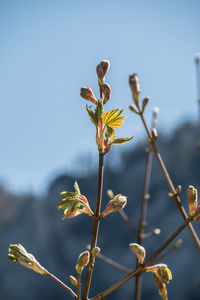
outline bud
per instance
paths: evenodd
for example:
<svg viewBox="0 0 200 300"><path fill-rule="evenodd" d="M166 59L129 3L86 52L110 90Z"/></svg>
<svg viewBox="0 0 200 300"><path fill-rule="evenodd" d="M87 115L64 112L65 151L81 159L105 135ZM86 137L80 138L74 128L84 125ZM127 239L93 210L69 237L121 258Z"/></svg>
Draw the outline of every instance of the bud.
<svg viewBox="0 0 200 300"><path fill-rule="evenodd" d="M47 275L48 273L46 269L42 267L32 254L28 253L27 252L25 248L20 244L11 244L9 250L8 258L13 261L18 263L19 264L32 270L35 272L43 275Z"/></svg>
<svg viewBox="0 0 200 300"><path fill-rule="evenodd" d="M110 99L111 91L110 85L107 83L103 83L102 88L101 86L102 90L102 91L104 95L104 99L103 104L107 104L105 103Z"/></svg>
<svg viewBox="0 0 200 300"><path fill-rule="evenodd" d="M168 265L162 264L156 264L158 265L151 266L146 268L145 271L148 272L153 272L161 282L165 284L169 283L169 279L170 280L172 279L172 275L171 272L167 266Z"/></svg>
<svg viewBox="0 0 200 300"><path fill-rule="evenodd" d="M138 74L132 73L134 74L130 74L129 77L129 84L132 91L133 98L136 105L138 105L139 100L139 96L140 90L139 81L137 75Z"/></svg>
<svg viewBox="0 0 200 300"><path fill-rule="evenodd" d="M97 120L98 120L103 116L104 110L103 103L102 99L100 99L97 104L96 108L95 109L95 115Z"/></svg>
<svg viewBox="0 0 200 300"><path fill-rule="evenodd" d="M183 240L181 238L177 240L173 247L176 249L180 247L183 242Z"/></svg>
<svg viewBox="0 0 200 300"><path fill-rule="evenodd" d="M182 187L181 185L178 185L176 189L176 195L179 195L181 193Z"/></svg>
<svg viewBox="0 0 200 300"><path fill-rule="evenodd" d="M111 200L110 200L106 207L104 211L101 215L101 217L104 217L113 212L115 212L119 210L123 209L127 202L127 197L120 194L118 194Z"/></svg>
<svg viewBox="0 0 200 300"><path fill-rule="evenodd" d="M152 136L154 140L156 140L158 136L157 131L154 127L152 130Z"/></svg>
<svg viewBox="0 0 200 300"><path fill-rule="evenodd" d="M100 252L100 248L98 247L97 247L93 248L93 250L91 252L91 256L94 257Z"/></svg>
<svg viewBox="0 0 200 300"><path fill-rule="evenodd" d="M103 80L110 66L110 64L108 60L103 60L97 65L96 70L97 74L99 79Z"/></svg>
<svg viewBox="0 0 200 300"><path fill-rule="evenodd" d="M161 232L162 231L158 228L157 228L153 230L153 234L155 235L159 235Z"/></svg>
<svg viewBox="0 0 200 300"><path fill-rule="evenodd" d="M159 108L158 107L154 107L153 110L153 114L154 118L157 117L157 116L159 112Z"/></svg>
<svg viewBox="0 0 200 300"><path fill-rule="evenodd" d="M136 107L134 107L136 106L132 104L130 105L129 106L130 110L137 114L139 114L139 113Z"/></svg>
<svg viewBox="0 0 200 300"><path fill-rule="evenodd" d="M146 253L145 248L136 243L130 243L129 246L132 252L136 255L138 259L138 263L141 264L143 264L144 259L146 255Z"/></svg>
<svg viewBox="0 0 200 300"><path fill-rule="evenodd" d="M198 203L197 198L197 189L195 189L191 184L188 189L187 194L189 205L189 212L191 216L193 216L197 207Z"/></svg>
<svg viewBox="0 0 200 300"><path fill-rule="evenodd" d="M142 112L144 112L145 108L149 101L149 97L145 97L143 100L142 105Z"/></svg>
<svg viewBox="0 0 200 300"><path fill-rule="evenodd" d="M80 274L85 266L89 263L89 259L90 255L89 251L85 250L87 251L82 252L79 256L78 261L76 266L76 270L78 274Z"/></svg>
<svg viewBox="0 0 200 300"><path fill-rule="evenodd" d="M195 57L195 61L197 65L198 64L200 63L200 53L196 53Z"/></svg>
<svg viewBox="0 0 200 300"><path fill-rule="evenodd" d="M69 277L70 281L72 284L73 285L76 287L77 287L78 283L77 279L73 276L71 274Z"/></svg>
<svg viewBox="0 0 200 300"><path fill-rule="evenodd" d="M108 190L107 191L107 195L109 199L113 199L114 198L114 194L112 190L110 189Z"/></svg>
<svg viewBox="0 0 200 300"><path fill-rule="evenodd" d="M95 104L97 104L98 101L97 100L95 97L95 96L91 88L83 87L82 87L80 91L80 93L81 97L85 99L86 100L90 101Z"/></svg>

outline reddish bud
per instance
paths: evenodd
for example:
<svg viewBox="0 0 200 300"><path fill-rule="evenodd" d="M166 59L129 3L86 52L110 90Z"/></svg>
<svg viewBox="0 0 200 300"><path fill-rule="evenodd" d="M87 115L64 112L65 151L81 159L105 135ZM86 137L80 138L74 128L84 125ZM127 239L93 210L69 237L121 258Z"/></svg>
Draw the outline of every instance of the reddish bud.
<svg viewBox="0 0 200 300"><path fill-rule="evenodd" d="M99 79L103 80L110 66L110 64L108 60L103 60L97 65L96 70L97 74Z"/></svg>
<svg viewBox="0 0 200 300"><path fill-rule="evenodd" d="M193 216L197 207L198 203L197 198L197 189L195 189L191 184L188 189L187 194L189 205L189 212L191 216Z"/></svg>
<svg viewBox="0 0 200 300"><path fill-rule="evenodd" d="M166 264L164 264L160 263L162 264L157 264L153 266L148 267L146 268L146 272L153 272L160 281L165 284L169 283L169 279L170 280L172 279L172 275L170 270L169 269Z"/></svg>
<svg viewBox="0 0 200 300"><path fill-rule="evenodd" d="M104 104L110 99L111 91L110 85L107 83L103 83L102 87L102 91L104 95L104 99L103 104Z"/></svg>
<svg viewBox="0 0 200 300"><path fill-rule="evenodd" d="M137 75L138 74L132 73L134 74L130 74L129 77L129 84L132 91L133 98L136 105L138 105L139 97L140 90L139 81Z"/></svg>
<svg viewBox="0 0 200 300"><path fill-rule="evenodd" d="M104 211L101 216L104 217L113 212L115 212L119 210L123 209L127 202L127 197L120 194L117 194L113 199L109 201L107 205L105 210Z"/></svg>
<svg viewBox="0 0 200 300"><path fill-rule="evenodd" d="M97 100L95 97L95 96L91 88L83 87L82 87L80 91L80 93L81 97L85 99L86 100L90 101L95 104L97 104L98 101Z"/></svg>

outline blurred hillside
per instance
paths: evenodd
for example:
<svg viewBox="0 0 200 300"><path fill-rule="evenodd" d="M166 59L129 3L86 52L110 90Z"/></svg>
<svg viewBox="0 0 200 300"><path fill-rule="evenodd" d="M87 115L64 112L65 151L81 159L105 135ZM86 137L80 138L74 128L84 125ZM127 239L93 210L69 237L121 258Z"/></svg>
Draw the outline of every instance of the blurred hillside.
<svg viewBox="0 0 200 300"><path fill-rule="evenodd" d="M92 220L85 215L69 220L62 221L61 216L56 207L60 197L59 193L63 190L72 191L75 179L78 181L82 194L86 195L93 210L96 199L97 177L95 171L84 177L77 178L64 174L55 179L49 187L47 194L43 199L39 199L32 195L19 196L13 194L1 187L0 194L0 299L5 300L19 299L24 300L54 300L71 299L59 285L49 279L34 273L13 263L7 259L8 247L10 243L21 243L30 252L51 272L56 275L62 280L68 283L68 275L75 275L75 265L79 254L90 242ZM158 147L161 152L166 165L175 185L182 184L181 198L187 211L186 193L189 183L200 189L200 152L196 142L196 129L192 124L182 124L170 137L159 136ZM125 211L132 221L134 226L138 226L140 207L140 201L143 188L146 154L144 150L147 145L140 143L136 148L127 150L122 153L120 170L105 168L104 185L104 192L102 208L104 208L108 200L106 196L106 189L111 188L115 194L120 193L128 196L128 202ZM157 227L161 228L161 235L145 240L144 245L147 250L147 256L151 255L156 248L170 236L183 221L174 201L168 197L168 188L156 160L154 160L150 188L151 197L149 201L147 232ZM172 270L173 279L168 286L169 299L196 300L200 298L200 265L199 254L187 229L181 235L183 242L182 247L175 251L163 261ZM135 256L130 252L128 244L137 240L129 230L118 213L110 215L101 222L98 246L102 249L102 254L112 258L131 269L135 267ZM101 261L97 258L92 284L91 295L103 290L124 276L123 272L117 270ZM160 299L152 278L151 274L144 274L142 299ZM130 281L105 299L133 299L134 279ZM199 236L200 236L200 224L193 224ZM112 151L108 156L107 161L112 160Z"/></svg>

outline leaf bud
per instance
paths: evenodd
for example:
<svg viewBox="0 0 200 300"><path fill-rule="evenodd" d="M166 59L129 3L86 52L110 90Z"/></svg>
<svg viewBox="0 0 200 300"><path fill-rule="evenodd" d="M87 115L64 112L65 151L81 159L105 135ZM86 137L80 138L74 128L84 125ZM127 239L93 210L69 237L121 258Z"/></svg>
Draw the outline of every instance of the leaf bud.
<svg viewBox="0 0 200 300"><path fill-rule="evenodd" d="M180 247L183 242L183 240L181 238L177 240L173 247L176 249Z"/></svg>
<svg viewBox="0 0 200 300"><path fill-rule="evenodd" d="M154 127L152 130L152 136L154 140L156 140L158 136L157 131Z"/></svg>
<svg viewBox="0 0 200 300"><path fill-rule="evenodd" d="M129 109L134 112L134 113L139 114L139 113L136 107L134 106L136 105L131 104L130 106L129 104Z"/></svg>
<svg viewBox="0 0 200 300"><path fill-rule="evenodd" d="M9 248L9 251L8 258L13 261L18 263L19 264L32 270L37 273L44 275L46 275L48 274L47 270L40 265L40 264L31 253L27 253L26 249L20 244L11 244Z"/></svg>
<svg viewBox="0 0 200 300"><path fill-rule="evenodd" d="M145 248L140 245L136 243L130 243L129 246L132 252L136 255L138 259L138 263L141 264L143 264L144 259L146 255L146 253Z"/></svg>
<svg viewBox="0 0 200 300"><path fill-rule="evenodd" d="M191 216L193 216L197 207L198 202L197 199L197 189L195 189L191 184L188 189L187 194L189 205L189 212Z"/></svg>
<svg viewBox="0 0 200 300"><path fill-rule="evenodd" d="M145 97L143 100L142 105L142 112L144 112L145 108L149 101L149 97Z"/></svg>
<svg viewBox="0 0 200 300"><path fill-rule="evenodd" d="M139 81L137 75L138 74L132 73L134 74L130 74L129 77L129 84L132 91L133 99L136 105L138 106L139 100L139 96L140 90Z"/></svg>
<svg viewBox="0 0 200 300"><path fill-rule="evenodd" d="M110 62L107 60L103 60L97 65L96 69L97 75L99 79L103 80L110 66Z"/></svg>
<svg viewBox="0 0 200 300"><path fill-rule="evenodd" d="M113 199L109 201L105 209L101 215L101 217L104 217L113 212L115 212L119 210L123 209L127 202L127 197L120 194L117 194Z"/></svg>
<svg viewBox="0 0 200 300"><path fill-rule="evenodd" d="M102 87L101 88L104 95L104 99L103 104L106 104L109 99L110 99L111 91L110 85L107 83L103 83Z"/></svg>
<svg viewBox="0 0 200 300"><path fill-rule="evenodd" d="M154 236L155 235L159 235L161 232L162 231L158 228L155 228L153 231Z"/></svg>
<svg viewBox="0 0 200 300"><path fill-rule="evenodd" d="M179 195L181 193L182 187L181 185L178 185L176 189L176 195Z"/></svg>
<svg viewBox="0 0 200 300"><path fill-rule="evenodd" d="M83 252L79 255L78 261L76 266L76 270L78 274L80 274L85 266L89 263L89 260L90 254L88 250L87 250Z"/></svg>
<svg viewBox="0 0 200 300"><path fill-rule="evenodd" d="M100 252L100 248L98 247L97 247L93 248L93 250L91 252L91 256L94 257Z"/></svg>
<svg viewBox="0 0 200 300"><path fill-rule="evenodd" d="M78 283L77 279L73 276L71 274L69 277L70 281L72 284L73 285L76 287L77 287Z"/></svg>
<svg viewBox="0 0 200 300"><path fill-rule="evenodd" d="M110 189L107 190L107 195L109 199L113 199L114 198L114 194L112 190Z"/></svg>
<svg viewBox="0 0 200 300"><path fill-rule="evenodd" d="M159 112L159 108L158 107L154 107L153 110L153 114L154 118L157 117L157 116Z"/></svg>
<svg viewBox="0 0 200 300"><path fill-rule="evenodd" d="M82 87L80 91L80 93L81 97L85 99L86 100L90 101L95 104L97 104L98 101L97 100L95 97L95 96L91 88L83 87Z"/></svg>

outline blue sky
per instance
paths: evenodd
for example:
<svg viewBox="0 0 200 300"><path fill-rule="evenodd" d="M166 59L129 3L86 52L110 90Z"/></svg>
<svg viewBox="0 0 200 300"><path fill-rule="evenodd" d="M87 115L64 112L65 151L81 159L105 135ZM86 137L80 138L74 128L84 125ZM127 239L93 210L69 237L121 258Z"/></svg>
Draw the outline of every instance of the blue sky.
<svg viewBox="0 0 200 300"><path fill-rule="evenodd" d="M132 100L128 84L128 75L133 72L138 73L143 96L150 96L151 100L145 116L150 121L152 108L157 105L160 109L159 120L159 130L170 131L180 123L187 119L195 121L197 113L196 94L196 83L194 59L195 53L200 51L200 2L192 0L172 1L144 0L140 1L116 0L105 1L87 0L82 1L20 0L0 0L0 7L0 111L0 181L8 185L10 189L20 192L29 190L39 192L53 176L65 170L73 170L84 168L81 157L88 153L94 158L96 153L95 140L95 131L88 118L85 108L86 103L79 95L81 86L90 86L98 96L97 82L95 69L98 62L103 59L108 59L111 63L111 68L106 78L112 89L112 99L107 105L107 109L126 107L125 113L128 117L122 129L118 131L118 136L135 136L135 144L144 137L144 131L138 118L127 109Z"/></svg>

